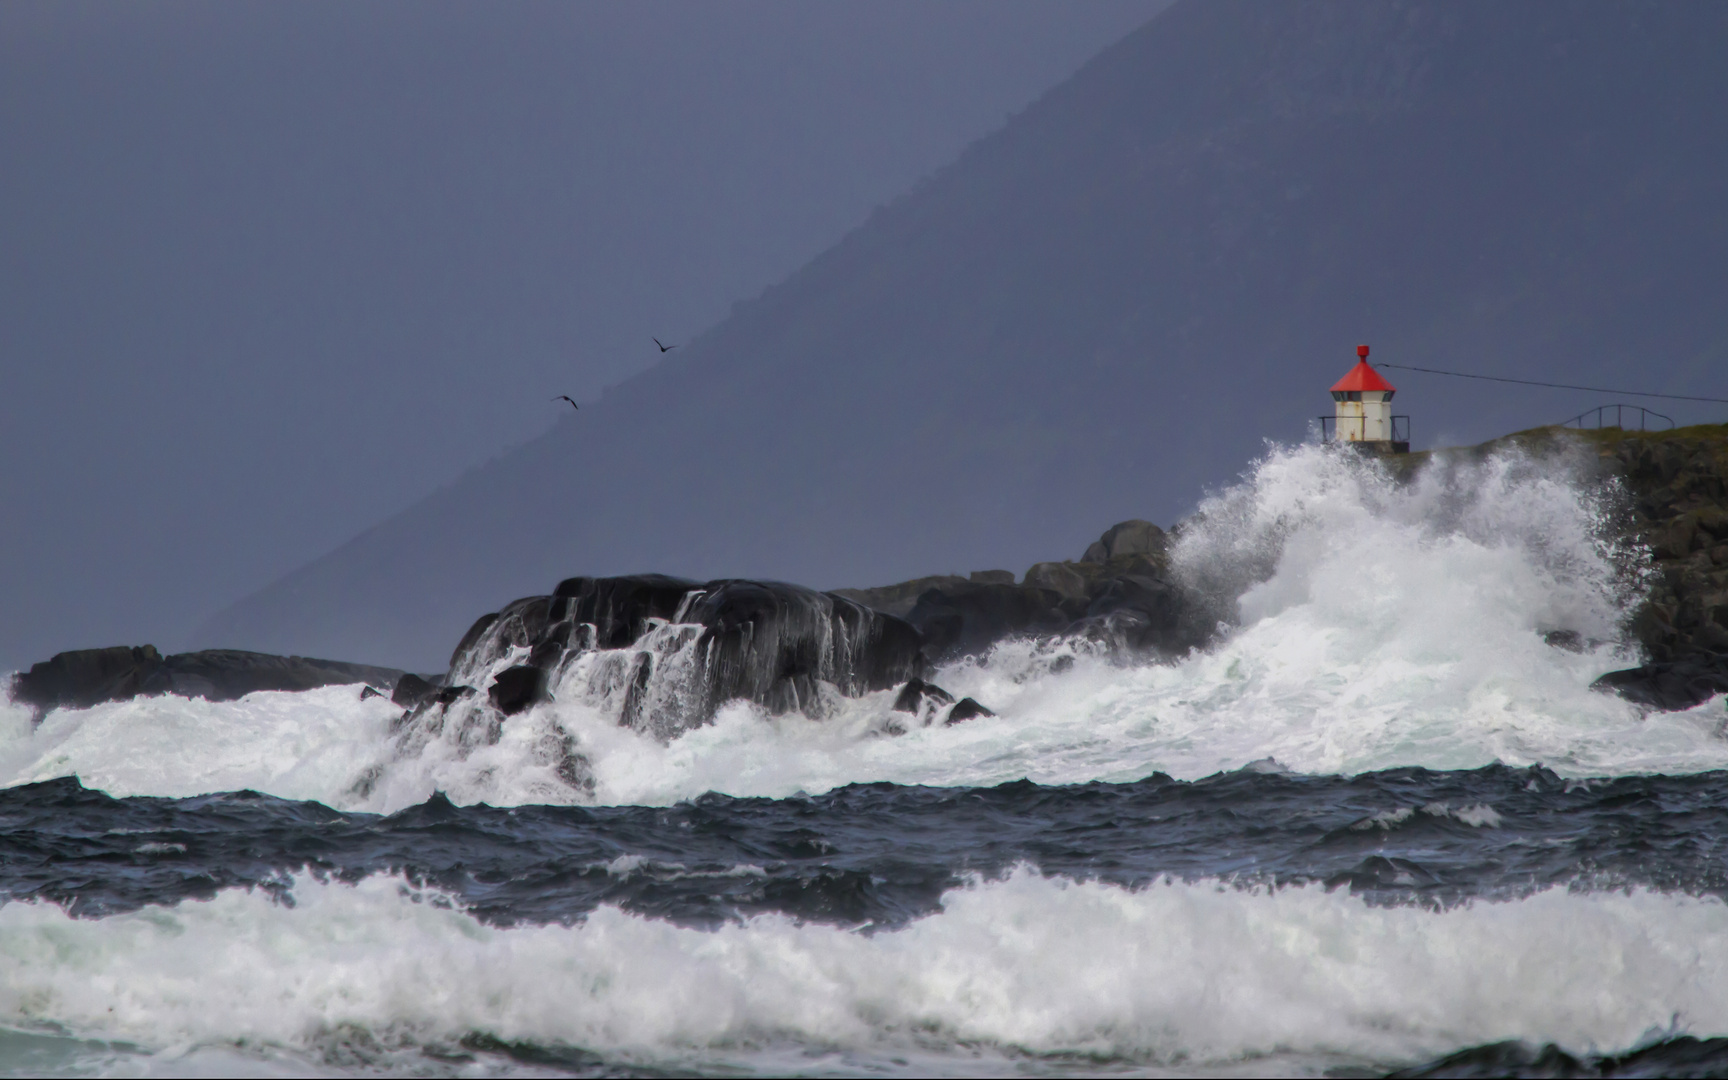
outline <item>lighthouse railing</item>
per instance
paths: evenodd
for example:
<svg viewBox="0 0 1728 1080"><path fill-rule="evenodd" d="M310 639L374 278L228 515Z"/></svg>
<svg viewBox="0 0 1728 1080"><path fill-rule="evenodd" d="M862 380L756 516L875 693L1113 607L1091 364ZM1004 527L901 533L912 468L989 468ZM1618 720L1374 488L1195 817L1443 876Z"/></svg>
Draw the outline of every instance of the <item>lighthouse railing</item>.
<svg viewBox="0 0 1728 1080"><path fill-rule="evenodd" d="M1338 428L1340 418L1335 415L1322 415L1317 418L1320 422L1322 442L1353 441L1370 441L1365 439L1367 422L1367 417L1353 417L1343 418L1343 429ZM1405 445L1409 443L1410 416L1401 414L1391 416L1391 442ZM1355 440L1349 439L1353 429L1356 436Z"/></svg>

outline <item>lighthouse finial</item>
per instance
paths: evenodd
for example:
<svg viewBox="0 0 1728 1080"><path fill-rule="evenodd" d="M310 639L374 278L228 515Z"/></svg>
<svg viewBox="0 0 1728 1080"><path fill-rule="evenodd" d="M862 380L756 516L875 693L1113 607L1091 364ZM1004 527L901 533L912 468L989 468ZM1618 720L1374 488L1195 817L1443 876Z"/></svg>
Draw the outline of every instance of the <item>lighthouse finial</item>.
<svg viewBox="0 0 1728 1080"><path fill-rule="evenodd" d="M1370 350L1368 344L1357 345L1357 354L1360 359L1364 360L1368 357Z"/></svg>

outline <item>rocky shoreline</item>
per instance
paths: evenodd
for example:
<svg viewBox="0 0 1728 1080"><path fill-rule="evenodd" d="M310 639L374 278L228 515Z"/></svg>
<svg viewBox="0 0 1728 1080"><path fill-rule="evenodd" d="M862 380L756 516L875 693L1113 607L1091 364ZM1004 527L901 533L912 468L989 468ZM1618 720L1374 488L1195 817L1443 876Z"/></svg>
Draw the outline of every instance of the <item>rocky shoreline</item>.
<svg viewBox="0 0 1728 1080"><path fill-rule="evenodd" d="M812 706L825 686L847 696L901 687L895 707L925 723L954 723L989 711L923 680L932 666L1014 638L1080 637L1125 660L1171 659L1208 643L1218 615L1171 576L1167 533L1148 521L1130 520L1109 528L1078 560L1036 563L1019 578L1004 569L928 577L883 587L822 592L784 583L740 580L695 582L655 575L567 579L545 596L527 597L480 618L457 645L447 672L432 676L333 661L216 649L164 657L151 645L61 652L15 677L10 696L42 717L49 711L158 693L230 701L257 690L303 690L338 684L366 684L363 693L386 693L414 719L481 695L501 719L547 699L552 673L587 651L638 649L624 671L620 722L666 738L710 719L721 703L742 698L778 713ZM1536 458L1586 462L1607 495L1613 523L1637 556L1646 595L1626 630L1646 656L1645 665L1604 675L1597 685L1649 708L1688 708L1728 690L1728 425L1707 425L1657 433L1540 428L1446 455L1456 462L1514 446ZM671 652L642 646L670 626L679 626L690 667L681 693L647 706L649 689ZM1431 453L1386 459L1395 477L1408 481L1436 459ZM1561 632L1548 636L1557 647L1576 646Z"/></svg>

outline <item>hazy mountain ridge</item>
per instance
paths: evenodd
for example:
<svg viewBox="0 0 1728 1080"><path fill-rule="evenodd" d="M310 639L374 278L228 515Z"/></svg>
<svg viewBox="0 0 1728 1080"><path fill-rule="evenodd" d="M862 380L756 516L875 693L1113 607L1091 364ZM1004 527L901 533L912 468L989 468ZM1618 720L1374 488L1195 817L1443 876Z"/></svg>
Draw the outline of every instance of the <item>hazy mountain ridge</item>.
<svg viewBox="0 0 1728 1080"><path fill-rule="evenodd" d="M1728 345L1728 316L1714 300L1728 243L1728 139L1709 115L1728 87L1716 61L1728 43L1728 12L1647 4L1506 5L1490 3L1284 4L1184 3L1166 11L801 270L662 363L540 437L209 621L194 641L431 666L471 615L564 576L655 570L698 577L769 576L833 588L978 566L1021 566L1084 546L1102 523L1134 516L1170 521L1254 455L1263 438L1299 439L1357 340L1374 341L1376 359L1615 385L1637 370L1625 357L1654 353L1668 361L1653 388L1700 391ZM1564 415L1570 398L1531 399L1392 372L1420 442L1470 440Z"/></svg>

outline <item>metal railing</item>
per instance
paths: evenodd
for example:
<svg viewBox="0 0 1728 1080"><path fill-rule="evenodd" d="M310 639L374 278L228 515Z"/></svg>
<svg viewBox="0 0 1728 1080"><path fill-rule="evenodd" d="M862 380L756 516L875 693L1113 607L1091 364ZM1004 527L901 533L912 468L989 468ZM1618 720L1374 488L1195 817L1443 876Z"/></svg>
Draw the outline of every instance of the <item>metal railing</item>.
<svg viewBox="0 0 1728 1080"><path fill-rule="evenodd" d="M1576 426L1582 429L1588 426L1593 428L1616 427L1625 430L1624 417L1626 412L1635 410L1638 415L1638 430L1642 431L1649 430L1648 423L1650 417L1665 422L1667 426L1665 430L1675 428L1675 422L1669 417L1639 405L1615 403L1597 407L1563 422L1558 426ZM1615 420L1612 424L1605 423L1605 416L1610 409L1614 412ZM1595 420L1594 425L1587 425L1582 421L1593 416Z"/></svg>
<svg viewBox="0 0 1728 1080"><path fill-rule="evenodd" d="M1318 418L1320 422L1323 442L1347 441L1367 441L1361 437L1366 433L1367 418L1345 418L1344 430L1340 432L1337 427L1339 419L1336 415L1323 415ZM1406 415L1392 415L1391 443L1408 445L1409 439L1409 426L1410 417ZM1358 439L1352 440L1341 437L1348 435L1351 426L1358 426Z"/></svg>

